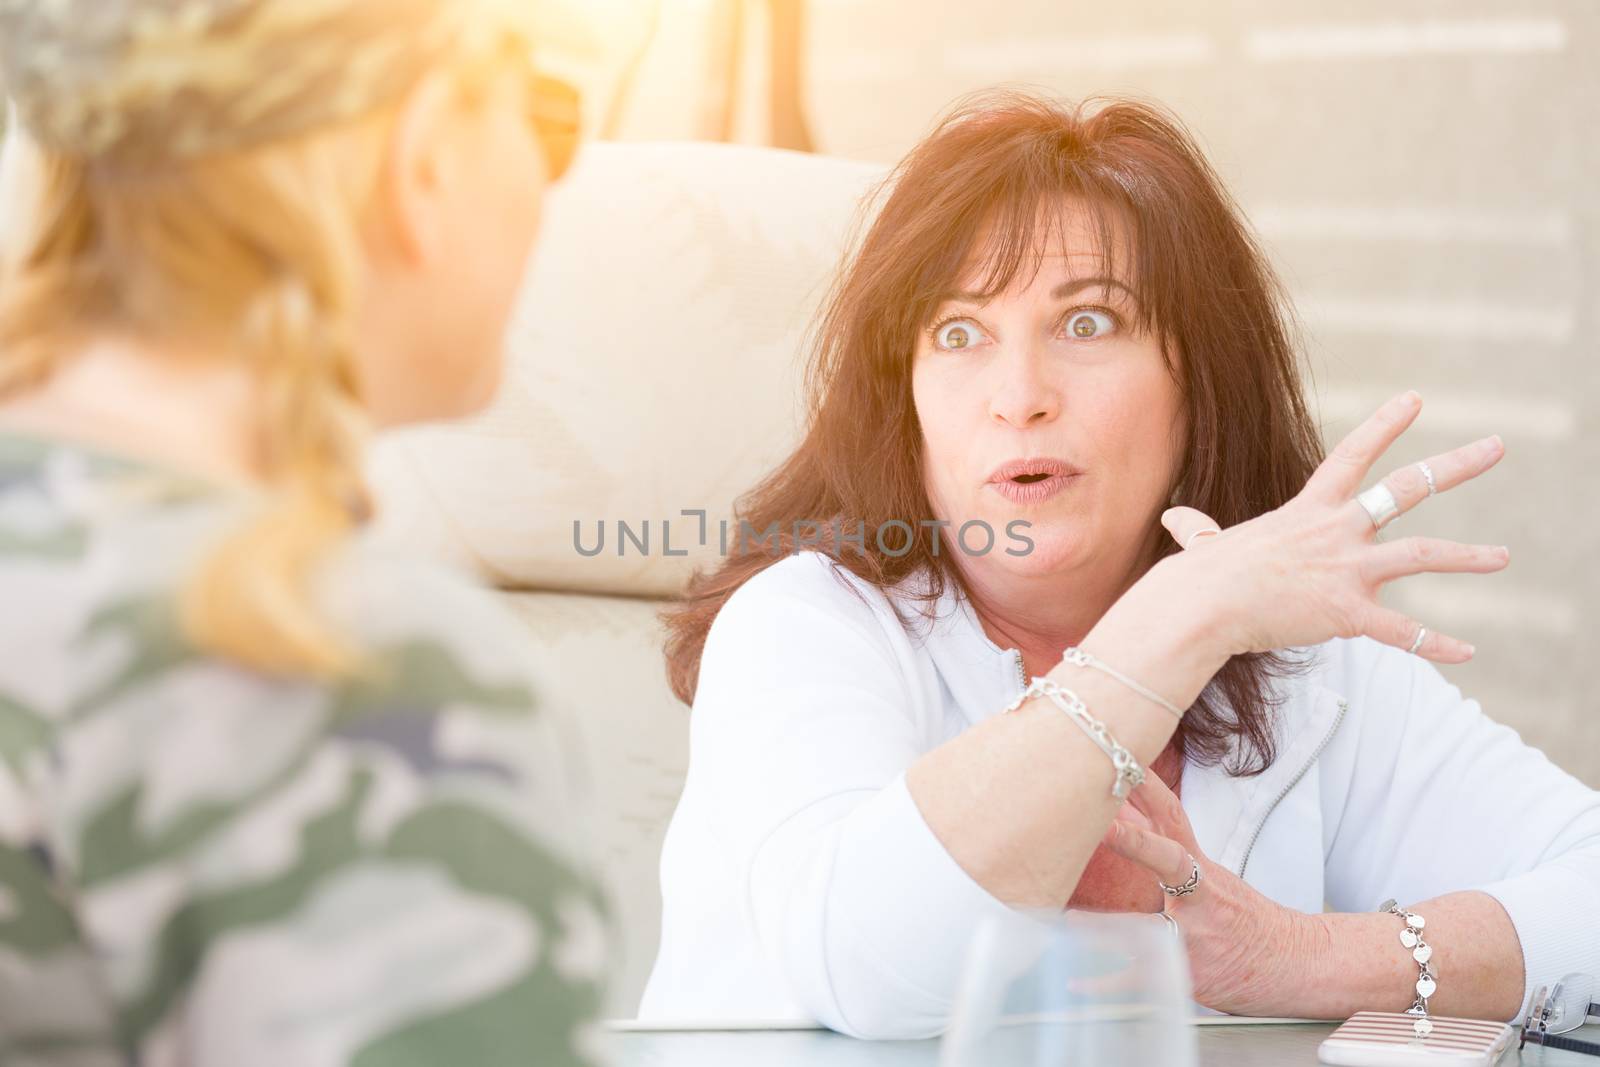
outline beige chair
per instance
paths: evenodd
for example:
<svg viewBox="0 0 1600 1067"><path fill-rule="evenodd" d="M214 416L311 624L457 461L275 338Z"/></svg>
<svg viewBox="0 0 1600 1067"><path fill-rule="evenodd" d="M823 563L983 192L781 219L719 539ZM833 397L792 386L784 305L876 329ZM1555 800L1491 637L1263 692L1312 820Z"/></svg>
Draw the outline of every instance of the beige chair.
<svg viewBox="0 0 1600 1067"><path fill-rule="evenodd" d="M553 196L511 339L508 375L492 411L468 424L395 434L376 449L373 472L385 535L473 570L497 588L531 632L546 705L574 717L586 743L596 804L596 847L623 930L623 956L607 1012L632 1017L655 953L659 924L658 853L686 768L687 710L667 688L657 613L697 565L716 559L719 522L731 516L731 502L793 447L801 415L800 375L807 328L848 242L858 205L883 173L877 166L771 150L699 144L591 144ZM604 522L605 551L586 557L575 548L574 525L590 551ZM700 521L683 511L705 510L708 545L697 545ZM632 534L619 551L619 519ZM636 547L648 526L648 553Z"/></svg>

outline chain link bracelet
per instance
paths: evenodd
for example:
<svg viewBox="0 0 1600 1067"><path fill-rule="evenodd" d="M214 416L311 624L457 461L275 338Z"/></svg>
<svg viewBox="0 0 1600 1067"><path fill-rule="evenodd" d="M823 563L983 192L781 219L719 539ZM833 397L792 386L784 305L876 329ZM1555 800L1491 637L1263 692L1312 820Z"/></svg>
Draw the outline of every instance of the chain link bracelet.
<svg viewBox="0 0 1600 1067"><path fill-rule="evenodd" d="M1415 983L1416 998L1406 1013L1417 1017L1413 1024L1415 1033L1421 1036L1430 1033L1434 1027L1428 1017L1427 1001L1437 989L1436 977L1431 968L1432 948L1424 941L1423 930L1427 922L1422 916L1400 908L1395 900L1389 899L1379 906L1379 911L1401 917L1405 924L1399 935L1399 940L1419 966L1419 975Z"/></svg>
<svg viewBox="0 0 1600 1067"><path fill-rule="evenodd" d="M1184 717L1184 710L1148 688L1078 647L1068 647L1063 654L1063 661L1073 665L1100 671L1146 699L1162 707L1180 720Z"/></svg>
<svg viewBox="0 0 1600 1067"><path fill-rule="evenodd" d="M1078 695L1047 678L1035 677L1030 683L1003 711L1014 712L1028 699L1040 697L1048 699L1070 718L1109 758L1116 772L1111 794L1115 799L1123 799L1144 780L1145 772L1130 751L1117 742L1103 723L1090 714L1087 707Z"/></svg>

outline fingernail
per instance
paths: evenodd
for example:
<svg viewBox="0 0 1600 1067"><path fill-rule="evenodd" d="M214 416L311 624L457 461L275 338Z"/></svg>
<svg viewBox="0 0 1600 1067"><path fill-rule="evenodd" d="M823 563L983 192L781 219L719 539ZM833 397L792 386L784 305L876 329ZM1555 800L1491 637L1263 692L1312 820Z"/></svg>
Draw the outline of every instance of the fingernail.
<svg viewBox="0 0 1600 1067"><path fill-rule="evenodd" d="M1497 547L1496 552L1502 560L1509 560L1509 547L1503 545Z"/></svg>
<svg viewBox="0 0 1600 1067"><path fill-rule="evenodd" d="M1466 653L1469 658L1475 655L1475 646L1468 644L1466 647Z"/></svg>

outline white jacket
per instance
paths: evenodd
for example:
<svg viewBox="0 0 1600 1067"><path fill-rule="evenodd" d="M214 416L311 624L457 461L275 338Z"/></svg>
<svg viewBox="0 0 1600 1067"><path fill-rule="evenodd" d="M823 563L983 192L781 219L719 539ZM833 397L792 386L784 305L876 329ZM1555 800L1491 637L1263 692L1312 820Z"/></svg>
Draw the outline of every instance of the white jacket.
<svg viewBox="0 0 1600 1067"><path fill-rule="evenodd" d="M898 591L890 596L807 551L769 567L730 597L709 631L691 721L690 767L662 855L663 920L660 952L640 1008L641 1020L810 1020L858 1037L908 1037L934 1035L946 1026L970 930L983 916L1006 910L959 867L931 833L907 791L903 773L918 757L1000 710L1021 690L1021 655L990 642L965 600L948 590L930 627ZM1319 647L1315 668L1285 683L1277 757L1265 774L1241 779L1191 763L1184 768L1181 799L1204 853L1277 902L1302 911L1370 911L1388 897L1410 904L1455 890L1481 889L1503 903L1521 939L1528 993L1575 970L1600 975L1600 795L1559 769L1507 727L1493 722L1424 660L1369 640L1334 640Z"/></svg>

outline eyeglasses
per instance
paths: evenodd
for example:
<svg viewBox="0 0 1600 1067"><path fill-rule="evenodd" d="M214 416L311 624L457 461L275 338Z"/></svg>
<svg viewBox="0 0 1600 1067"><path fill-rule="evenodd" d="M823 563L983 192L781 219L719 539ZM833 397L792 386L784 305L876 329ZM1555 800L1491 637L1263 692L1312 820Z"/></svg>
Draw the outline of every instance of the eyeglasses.
<svg viewBox="0 0 1600 1067"><path fill-rule="evenodd" d="M545 154L552 182L560 179L570 167L579 147L582 129L582 100L580 92L569 83L546 75L533 73L530 82L530 114L532 122Z"/></svg>
<svg viewBox="0 0 1600 1067"><path fill-rule="evenodd" d="M1520 1048L1531 1042L1539 1045L1600 1056L1600 1043L1559 1036L1583 1026L1589 1020L1600 1021L1600 985L1592 975L1574 973L1567 975L1551 987L1537 987L1523 1024Z"/></svg>
<svg viewBox="0 0 1600 1067"><path fill-rule="evenodd" d="M512 65L524 87L526 115L546 159L549 182L557 181L568 171L577 153L582 138L582 94L573 84L545 73L540 68L535 47L522 33L508 31L500 40L498 58Z"/></svg>

